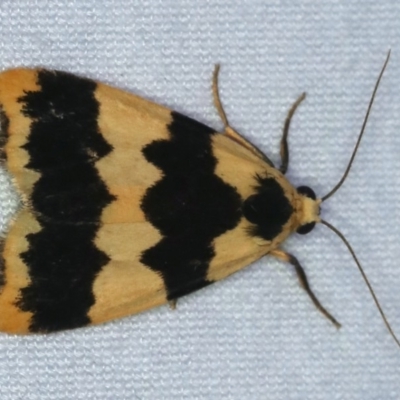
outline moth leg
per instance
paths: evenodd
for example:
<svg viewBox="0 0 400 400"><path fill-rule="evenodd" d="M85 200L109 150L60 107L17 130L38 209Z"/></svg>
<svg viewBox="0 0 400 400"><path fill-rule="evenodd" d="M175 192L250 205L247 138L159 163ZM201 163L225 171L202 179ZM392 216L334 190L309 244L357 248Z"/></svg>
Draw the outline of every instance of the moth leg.
<svg viewBox="0 0 400 400"><path fill-rule="evenodd" d="M170 300L169 299L168 304L171 310L175 310L176 308L177 303L177 299L172 299L174 300Z"/></svg>
<svg viewBox="0 0 400 400"><path fill-rule="evenodd" d="M220 117L224 125L224 134L234 141L247 149L271 166L274 167L272 161L263 153L256 147L245 139L235 130L231 127L228 120L221 101L219 91L218 80L220 65L216 64L214 69L212 85L213 98L215 106Z"/></svg>
<svg viewBox="0 0 400 400"><path fill-rule="evenodd" d="M287 139L288 137L291 120L296 110L300 104L306 97L306 93L302 93L298 98L293 104L289 110L284 124L283 132L280 144L280 149L281 163L280 170L284 175L287 171L289 160L289 151Z"/></svg>
<svg viewBox="0 0 400 400"><path fill-rule="evenodd" d="M290 263L294 268L296 272L300 285L303 287L318 310L327 318L338 328L340 328L341 324L324 308L310 288L307 277L304 270L297 259L292 255L278 249L274 249L269 254L283 261Z"/></svg>

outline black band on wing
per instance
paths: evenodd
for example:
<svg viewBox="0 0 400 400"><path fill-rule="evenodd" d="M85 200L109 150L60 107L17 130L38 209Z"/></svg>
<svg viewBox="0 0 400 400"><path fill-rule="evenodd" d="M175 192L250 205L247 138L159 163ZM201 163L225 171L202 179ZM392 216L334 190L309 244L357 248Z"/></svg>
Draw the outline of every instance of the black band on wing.
<svg viewBox="0 0 400 400"><path fill-rule="evenodd" d="M143 252L141 261L155 271L159 272L163 278L169 300L185 295L210 283L207 279L207 272L214 253L213 242L214 238L235 227L239 222L241 215L241 199L235 188L226 183L214 173L217 161L212 150L212 140L213 130L202 124L173 111L172 121L168 127L171 139L154 141L143 149L143 154L148 161L163 171L163 178L148 190L143 199L141 206L147 220L158 229L163 237L155 246Z"/></svg>
<svg viewBox="0 0 400 400"><path fill-rule="evenodd" d="M38 172L39 177L33 188L30 200L35 215L41 226L41 231L27 235L29 249L20 255L27 266L31 282L27 287L21 290L21 297L18 304L22 310L32 312L30 330L44 332L79 327L90 322L87 313L95 301L92 290L93 281L100 270L109 260L108 256L94 245L94 239L99 228L102 210L114 199L99 175L95 165L96 161L111 152L112 148L101 135L97 124L99 105L94 95L97 83L61 72L52 72L43 70L38 72L38 91L29 92L19 99L23 106L23 113L32 120L29 137L23 148L29 153L30 161L25 167Z"/></svg>

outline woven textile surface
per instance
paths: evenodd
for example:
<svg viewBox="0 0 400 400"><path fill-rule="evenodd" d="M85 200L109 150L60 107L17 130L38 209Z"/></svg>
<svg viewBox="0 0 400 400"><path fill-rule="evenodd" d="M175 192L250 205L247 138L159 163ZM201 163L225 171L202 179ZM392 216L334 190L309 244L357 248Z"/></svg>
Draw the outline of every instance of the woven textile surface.
<svg viewBox="0 0 400 400"><path fill-rule="evenodd" d="M355 143L376 80L389 48L393 54L378 92L363 141L348 179L339 192L322 207L323 218L340 228L352 244L395 331L400 334L400 201L400 3L395 1L327 1L255 0L243 1L139 0L4 0L0 2L0 65L2 69L19 66L42 66L87 76L139 94L221 130L222 125L212 104L211 79L214 64L219 62L221 95L231 124L275 161L279 162L279 141L287 109L304 90L308 95L293 119L290 134L291 159L288 176L295 186L310 185L320 197L328 192L341 177ZM22 337L0 334L0 399L131 399L135 400L188 399L325 399L399 400L400 396L400 350L391 338L352 259L342 242L322 225L306 236L294 235L282 246L301 260L316 294L343 326L339 331L316 311L289 266L267 257L228 279L179 300L176 312L164 307L103 325L50 335ZM17 198L6 172L0 171L0 221L3 232L16 206Z"/></svg>

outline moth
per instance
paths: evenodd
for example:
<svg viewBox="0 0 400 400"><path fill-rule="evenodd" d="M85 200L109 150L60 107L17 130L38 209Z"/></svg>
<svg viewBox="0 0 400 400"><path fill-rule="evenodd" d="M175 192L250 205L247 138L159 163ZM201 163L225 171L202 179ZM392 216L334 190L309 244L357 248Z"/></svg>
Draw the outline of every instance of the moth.
<svg viewBox="0 0 400 400"><path fill-rule="evenodd" d="M300 96L288 113L281 142L281 166L277 169L270 159L231 127L223 109L218 90L218 65L213 76L214 102L226 128L220 133L190 118L137 96L109 86L64 72L41 69L11 69L0 74L1 144L2 165L11 175L23 202L1 242L0 330L18 334L51 332L100 323L140 312L165 303L175 304L178 298L224 278L266 255L288 262L294 267L300 282L319 311L338 327L339 323L320 303L309 286L305 272L296 258L282 249L281 244L292 232L307 233L319 222L335 229L320 218L320 204L341 186L343 179L329 195L319 199L309 187L294 188L285 177L289 159L287 140L291 118L305 95ZM374 96L388 59L374 89Z"/></svg>

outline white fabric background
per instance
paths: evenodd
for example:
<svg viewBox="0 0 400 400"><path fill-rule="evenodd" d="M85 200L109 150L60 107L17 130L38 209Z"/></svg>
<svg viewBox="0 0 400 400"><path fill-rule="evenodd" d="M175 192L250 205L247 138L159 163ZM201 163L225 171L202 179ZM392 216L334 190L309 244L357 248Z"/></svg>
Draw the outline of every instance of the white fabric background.
<svg viewBox="0 0 400 400"><path fill-rule="evenodd" d="M299 1L287 0L256 1L114 0L63 1L45 0L2 0L0 4L0 67L43 66L75 72L136 92L219 129L221 124L213 107L210 88L213 63L221 62L221 92L232 125L277 161L278 144L285 115L292 102L304 89L309 94L293 120L290 139L291 157L289 177L295 185L308 184L323 196L340 178L355 142L371 92L389 47L393 54L378 94L364 139L350 177L342 190L323 207L323 217L342 229L354 247L397 334L400 335L400 245L400 172L400 3L394 0ZM306 237L294 236L284 246L301 260L320 299L344 326L339 332L314 309L289 267L268 257L229 279L180 300L175 313L164 307L105 325L45 336L18 337L0 334L0 399L9 399L295 399L400 399L400 350L389 335L345 246L322 225ZM0 200L2 226L14 207L15 199L4 173L1 177Z"/></svg>

